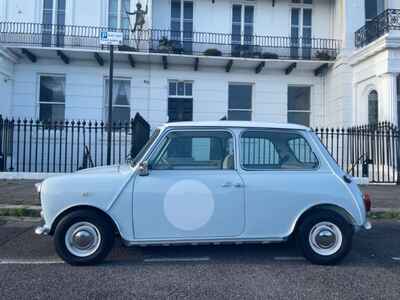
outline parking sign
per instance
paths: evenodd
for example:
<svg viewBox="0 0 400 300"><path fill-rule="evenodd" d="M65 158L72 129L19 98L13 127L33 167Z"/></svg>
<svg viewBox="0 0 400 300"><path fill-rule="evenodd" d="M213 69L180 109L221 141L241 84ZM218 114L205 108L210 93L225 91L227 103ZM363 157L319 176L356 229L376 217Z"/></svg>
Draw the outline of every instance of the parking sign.
<svg viewBox="0 0 400 300"><path fill-rule="evenodd" d="M123 36L122 32L110 32L102 31L100 34L100 44L103 45L117 45L115 46L121 45L123 40Z"/></svg>

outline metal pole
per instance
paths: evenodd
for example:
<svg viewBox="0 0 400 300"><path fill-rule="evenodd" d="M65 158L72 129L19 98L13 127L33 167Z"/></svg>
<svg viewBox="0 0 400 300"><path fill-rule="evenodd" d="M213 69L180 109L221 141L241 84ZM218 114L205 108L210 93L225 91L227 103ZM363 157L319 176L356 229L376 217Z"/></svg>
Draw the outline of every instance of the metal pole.
<svg viewBox="0 0 400 300"><path fill-rule="evenodd" d="M111 150L112 128L112 108L113 86L113 79L114 57L114 46L110 44L110 59L109 80L109 94L108 105L108 109L107 140L107 165L111 165Z"/></svg>

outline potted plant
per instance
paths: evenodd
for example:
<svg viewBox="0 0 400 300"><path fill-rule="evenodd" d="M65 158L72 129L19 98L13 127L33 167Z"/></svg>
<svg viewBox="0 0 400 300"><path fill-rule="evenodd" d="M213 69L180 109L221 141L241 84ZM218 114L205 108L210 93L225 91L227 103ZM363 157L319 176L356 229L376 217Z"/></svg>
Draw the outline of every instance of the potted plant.
<svg viewBox="0 0 400 300"><path fill-rule="evenodd" d="M158 51L162 53L168 53L172 52L172 47L171 43L167 37L165 36L163 36L159 41Z"/></svg>
<svg viewBox="0 0 400 300"><path fill-rule="evenodd" d="M333 59L334 57L330 55L328 51L324 50L320 50L316 52L315 57L320 60L324 60L328 61Z"/></svg>

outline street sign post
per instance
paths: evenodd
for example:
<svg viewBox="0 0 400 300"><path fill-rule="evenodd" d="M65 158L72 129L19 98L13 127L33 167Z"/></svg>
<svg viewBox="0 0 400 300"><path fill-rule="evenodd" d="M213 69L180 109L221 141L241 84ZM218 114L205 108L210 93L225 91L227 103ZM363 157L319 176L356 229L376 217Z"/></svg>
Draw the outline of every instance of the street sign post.
<svg viewBox="0 0 400 300"><path fill-rule="evenodd" d="M113 86L113 80L114 58L114 46L118 46L122 44L123 36L122 32L107 32L105 31L100 33L100 45L108 45L110 50L110 58L109 79L108 112L107 135L107 165L111 165L111 154L112 124L113 120L112 115L112 108Z"/></svg>

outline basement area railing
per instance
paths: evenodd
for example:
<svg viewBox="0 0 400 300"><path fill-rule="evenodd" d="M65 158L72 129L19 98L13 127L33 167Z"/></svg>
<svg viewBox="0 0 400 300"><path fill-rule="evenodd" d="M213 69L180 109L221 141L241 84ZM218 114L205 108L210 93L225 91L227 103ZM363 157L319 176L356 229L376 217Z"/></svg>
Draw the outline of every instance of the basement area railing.
<svg viewBox="0 0 400 300"><path fill-rule="evenodd" d="M0 172L25 172L66 173L91 167L106 165L107 141L107 124L101 121L81 121L44 122L36 120L0 118ZM329 152L343 170L356 177L368 177L371 183L395 183L400 184L400 131L398 127L388 123L380 123L375 125L363 126L348 128L315 128L314 131ZM112 164L123 164L137 154L149 138L150 125L138 114L134 119L128 122L116 122L112 124L112 133L111 150ZM242 149L251 164L257 164L257 160L262 160L264 164L275 164L279 161L273 148L263 149L257 141L252 140L253 145L248 143ZM313 156L309 149L302 143L296 143L291 146L297 157L306 162L312 161Z"/></svg>

